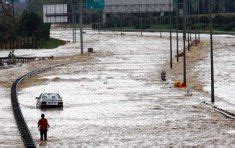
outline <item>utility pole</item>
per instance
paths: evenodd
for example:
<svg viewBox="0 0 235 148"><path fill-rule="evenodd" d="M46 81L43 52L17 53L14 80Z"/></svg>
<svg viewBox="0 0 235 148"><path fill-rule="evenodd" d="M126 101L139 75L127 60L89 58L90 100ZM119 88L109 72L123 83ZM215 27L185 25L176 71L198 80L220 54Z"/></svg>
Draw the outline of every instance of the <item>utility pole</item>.
<svg viewBox="0 0 235 148"><path fill-rule="evenodd" d="M183 66L183 78L184 84L187 84L186 71L186 44L185 46L186 42L186 17L187 9L186 4L187 6L187 0L182 1L184 2L183 5L183 44L184 50L184 54L183 58L184 56L183 61L184 59Z"/></svg>
<svg viewBox="0 0 235 148"><path fill-rule="evenodd" d="M80 0L80 6L79 4L80 10L80 40L81 50L81 54L83 54L83 0Z"/></svg>
<svg viewBox="0 0 235 148"><path fill-rule="evenodd" d="M210 16L209 14L210 18L210 47L211 51L210 49L211 53L211 103L214 103L215 102L214 87L214 66L213 51L213 31L212 12L211 3L212 5L211 1L213 0L209 0L209 10Z"/></svg>

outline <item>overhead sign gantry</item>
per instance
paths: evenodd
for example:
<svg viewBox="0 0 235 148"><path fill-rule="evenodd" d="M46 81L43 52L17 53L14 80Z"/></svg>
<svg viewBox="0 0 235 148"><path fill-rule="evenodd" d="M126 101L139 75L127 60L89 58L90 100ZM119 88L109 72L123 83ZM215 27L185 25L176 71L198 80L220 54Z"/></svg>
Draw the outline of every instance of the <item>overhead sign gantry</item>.
<svg viewBox="0 0 235 148"><path fill-rule="evenodd" d="M105 6L105 1L103 0L85 0L84 3L85 8L88 10L101 10L99 11L104 10Z"/></svg>
<svg viewBox="0 0 235 148"><path fill-rule="evenodd" d="M62 3L57 3L53 4L49 2L49 3L45 5L43 5L43 17L44 23L64 23L69 21L68 17L73 14L72 13L76 12L76 10L80 8L79 6L80 4L73 3L73 1L61 4ZM103 0L83 0L83 4L82 2L83 8L87 11L103 11L105 7L105 1ZM72 10L74 9L74 12L70 12L71 10L68 8L73 8Z"/></svg>

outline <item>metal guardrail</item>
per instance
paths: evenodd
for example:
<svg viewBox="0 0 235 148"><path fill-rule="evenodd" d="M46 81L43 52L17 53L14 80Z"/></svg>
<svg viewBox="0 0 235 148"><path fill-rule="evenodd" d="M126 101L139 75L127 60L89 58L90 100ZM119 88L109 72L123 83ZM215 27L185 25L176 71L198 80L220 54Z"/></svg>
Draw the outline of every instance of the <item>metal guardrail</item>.
<svg viewBox="0 0 235 148"><path fill-rule="evenodd" d="M23 81L34 75L36 75L45 71L51 68L52 67L48 67L48 68L36 70L29 73L19 78L12 84L11 91L11 100L13 112L16 122L18 128L25 146L26 147L36 147L36 145L33 138L32 137L30 131L24 118L21 110L19 105L17 92L18 85Z"/></svg>
<svg viewBox="0 0 235 148"><path fill-rule="evenodd" d="M49 57L19 57L17 56L13 58L5 57L0 57L0 63L5 63L10 61L8 60L14 61L16 63L23 62L21 63L26 63L32 61L38 60L53 59L54 57L53 56Z"/></svg>
<svg viewBox="0 0 235 148"><path fill-rule="evenodd" d="M23 80L27 78L35 72L31 72L31 73L25 75L19 78L12 84L11 91L11 100L13 112L16 122L18 128L20 132L22 139L24 143L25 147L36 147L36 145L32 137L28 127L25 121L21 110L19 104L17 94L17 87L19 83L23 81Z"/></svg>
<svg viewBox="0 0 235 148"><path fill-rule="evenodd" d="M0 68L6 64L9 66L9 65L13 65L17 63L24 63L31 62L37 60L53 59L54 57L52 56L50 57L11 57L13 58L5 57L0 57Z"/></svg>
<svg viewBox="0 0 235 148"><path fill-rule="evenodd" d="M227 117L227 118L234 119L235 119L235 114L232 113L228 111L221 109L217 107L212 104L206 102L202 102L203 105L204 103L204 105L209 107L219 113Z"/></svg>
<svg viewBox="0 0 235 148"><path fill-rule="evenodd" d="M25 147L36 148L36 145L25 120L23 116L22 112L19 105L18 98L18 85L25 80L33 76L41 73L53 68L61 66L72 63L73 62L67 62L65 63L59 64L52 66L40 69L35 70L26 74L23 76L19 78L12 84L11 91L11 98L12 108L15 120L21 136L24 143Z"/></svg>

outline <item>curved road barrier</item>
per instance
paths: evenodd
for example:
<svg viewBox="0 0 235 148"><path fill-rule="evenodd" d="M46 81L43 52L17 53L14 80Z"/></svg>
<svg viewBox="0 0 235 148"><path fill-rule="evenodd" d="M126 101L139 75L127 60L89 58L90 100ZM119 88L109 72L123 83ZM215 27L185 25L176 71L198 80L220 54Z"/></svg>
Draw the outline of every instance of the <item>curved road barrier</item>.
<svg viewBox="0 0 235 148"><path fill-rule="evenodd" d="M35 71L30 72L19 78L12 84L11 91L11 98L12 108L15 120L23 141L26 148L27 147L36 147L36 145L25 120L22 113L21 109L19 105L18 98L18 85L25 80L31 77L46 71L52 68L58 67L61 66L72 63L73 62L68 62L66 63L60 64L53 66L48 67L43 69L33 70Z"/></svg>
<svg viewBox="0 0 235 148"><path fill-rule="evenodd" d="M205 102L203 102L201 103L209 107L219 113L227 117L228 118L235 119L235 115L232 113L225 110L221 109L217 107L212 104Z"/></svg>

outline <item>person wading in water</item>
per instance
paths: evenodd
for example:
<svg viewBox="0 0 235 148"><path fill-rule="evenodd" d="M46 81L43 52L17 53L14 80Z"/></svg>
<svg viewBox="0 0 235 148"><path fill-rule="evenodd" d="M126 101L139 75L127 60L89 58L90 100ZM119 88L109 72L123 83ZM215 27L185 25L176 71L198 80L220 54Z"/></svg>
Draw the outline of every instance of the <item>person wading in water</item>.
<svg viewBox="0 0 235 148"><path fill-rule="evenodd" d="M38 122L38 125L40 133L40 140L43 141L43 138L44 136L44 140L47 141L47 135L48 127L50 127L48 123L47 119L46 119L44 114L41 114L41 118Z"/></svg>

